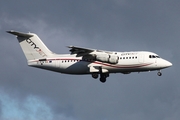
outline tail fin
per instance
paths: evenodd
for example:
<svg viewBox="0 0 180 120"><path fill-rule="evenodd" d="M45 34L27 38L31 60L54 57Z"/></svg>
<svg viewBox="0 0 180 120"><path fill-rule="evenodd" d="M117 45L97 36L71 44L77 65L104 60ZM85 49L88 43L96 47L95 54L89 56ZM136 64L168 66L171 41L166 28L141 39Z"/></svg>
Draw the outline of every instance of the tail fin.
<svg viewBox="0 0 180 120"><path fill-rule="evenodd" d="M41 40L36 34L32 33L24 33L13 31L6 31L11 34L16 35L22 49L25 55L27 60L32 60L36 59L45 58L48 56L52 55L52 53Z"/></svg>

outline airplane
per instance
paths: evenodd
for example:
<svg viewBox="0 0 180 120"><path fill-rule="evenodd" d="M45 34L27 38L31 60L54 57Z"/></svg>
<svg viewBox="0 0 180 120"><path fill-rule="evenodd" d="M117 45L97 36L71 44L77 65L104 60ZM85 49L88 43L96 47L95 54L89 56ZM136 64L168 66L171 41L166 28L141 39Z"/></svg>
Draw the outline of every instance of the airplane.
<svg viewBox="0 0 180 120"><path fill-rule="evenodd" d="M107 82L106 81L106 78L109 77L110 72L111 73L117 73L130 74L131 72L135 72L158 71L156 75L160 76L162 75L161 70L162 69L172 66L172 63L166 60L161 58L156 54L152 52L144 51L119 52L111 51L107 51L95 49L86 48L75 46L67 46L70 50L70 54L57 54L50 51L37 35L34 33L25 33L19 32L12 30L8 31L6 31L6 32L16 36L22 49L27 60L28 66L39 68L56 72L67 74L81 75L86 74L91 74L94 79L96 79L100 76L99 80L103 83Z"/></svg>

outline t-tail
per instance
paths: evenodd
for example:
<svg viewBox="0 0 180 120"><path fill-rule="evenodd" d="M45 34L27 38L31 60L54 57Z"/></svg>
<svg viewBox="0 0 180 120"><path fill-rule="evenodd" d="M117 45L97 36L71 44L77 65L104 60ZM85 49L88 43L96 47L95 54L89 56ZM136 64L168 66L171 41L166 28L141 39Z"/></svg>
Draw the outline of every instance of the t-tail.
<svg viewBox="0 0 180 120"><path fill-rule="evenodd" d="M28 60L42 59L46 58L50 56L52 56L53 53L49 50L46 46L36 34L32 33L23 33L11 30L12 31L6 31L11 34L16 35L16 36L23 51L27 60L30 61Z"/></svg>

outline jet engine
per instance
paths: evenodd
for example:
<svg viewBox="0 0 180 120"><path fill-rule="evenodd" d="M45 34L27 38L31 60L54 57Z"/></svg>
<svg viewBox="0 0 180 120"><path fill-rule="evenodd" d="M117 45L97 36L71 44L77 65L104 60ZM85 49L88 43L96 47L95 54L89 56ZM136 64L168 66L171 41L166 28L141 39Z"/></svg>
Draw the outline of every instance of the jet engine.
<svg viewBox="0 0 180 120"><path fill-rule="evenodd" d="M96 59L98 61L104 62L112 64L117 64L119 59L120 58L116 55L112 55L105 53L101 54L103 53L99 54L96 54L95 60Z"/></svg>

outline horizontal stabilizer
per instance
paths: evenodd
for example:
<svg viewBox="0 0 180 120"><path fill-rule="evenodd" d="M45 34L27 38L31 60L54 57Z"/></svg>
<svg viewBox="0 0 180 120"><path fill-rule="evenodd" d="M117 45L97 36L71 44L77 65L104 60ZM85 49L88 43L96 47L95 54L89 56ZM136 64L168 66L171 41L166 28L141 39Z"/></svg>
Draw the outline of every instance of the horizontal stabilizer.
<svg viewBox="0 0 180 120"><path fill-rule="evenodd" d="M38 59L43 60L47 58L47 57L52 55L52 53L41 40L36 34L32 33L27 33L19 32L13 30L9 31L6 32L12 34L16 36L21 47L28 61L29 60L34 60Z"/></svg>
<svg viewBox="0 0 180 120"><path fill-rule="evenodd" d="M12 30L10 31L5 31L8 33L15 35L19 37L24 37L29 38L34 36L32 35L27 33L23 33Z"/></svg>

